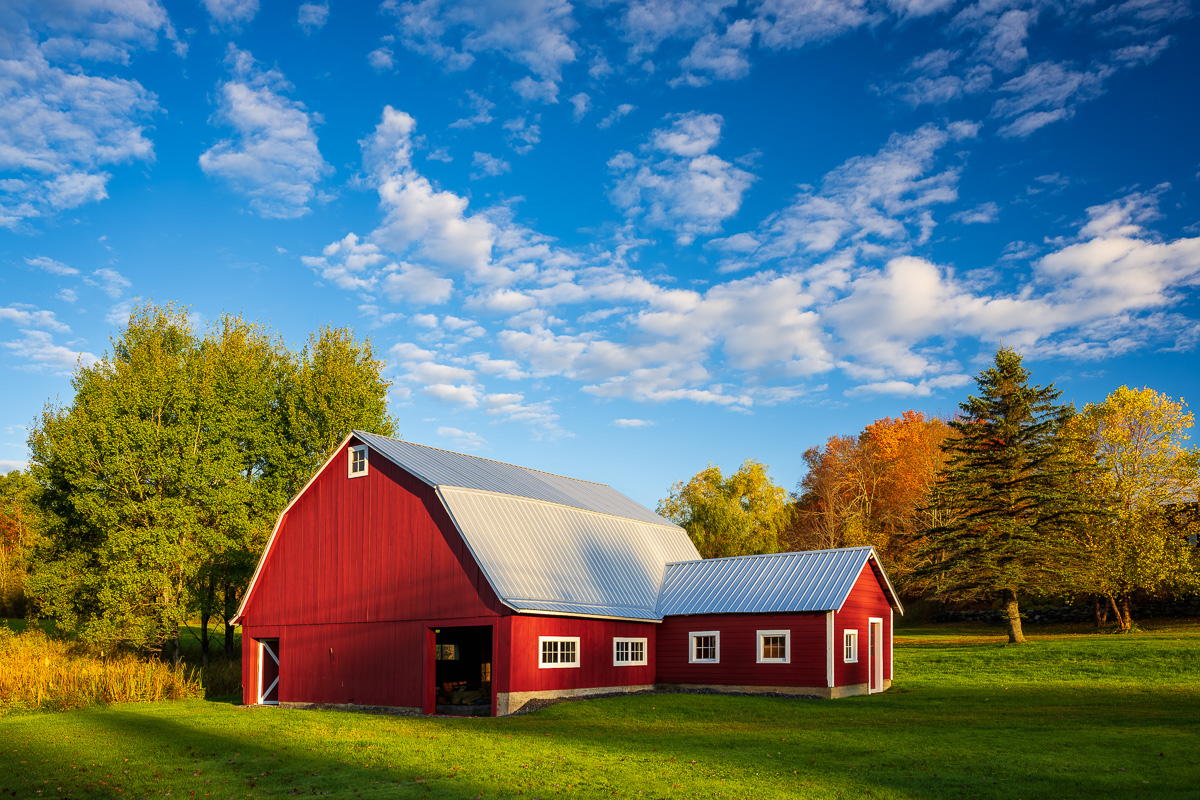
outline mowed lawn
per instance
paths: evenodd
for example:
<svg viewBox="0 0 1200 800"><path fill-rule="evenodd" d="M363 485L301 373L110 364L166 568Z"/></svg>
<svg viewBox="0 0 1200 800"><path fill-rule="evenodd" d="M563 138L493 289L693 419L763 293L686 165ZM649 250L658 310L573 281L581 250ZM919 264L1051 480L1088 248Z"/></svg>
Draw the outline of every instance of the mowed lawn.
<svg viewBox="0 0 1200 800"><path fill-rule="evenodd" d="M1006 647L998 630L929 627L899 632L895 653L897 684L888 694L832 701L686 695L653 695L560 704L526 716L497 719L413 718L241 707L204 701L121 706L55 714L21 714L0 718L0 797L232 797L324 794L337 796L484 798L614 797L1132 798L1195 798L1200 796L1200 622L1151 625L1137 635L1038 633L1028 646Z"/></svg>

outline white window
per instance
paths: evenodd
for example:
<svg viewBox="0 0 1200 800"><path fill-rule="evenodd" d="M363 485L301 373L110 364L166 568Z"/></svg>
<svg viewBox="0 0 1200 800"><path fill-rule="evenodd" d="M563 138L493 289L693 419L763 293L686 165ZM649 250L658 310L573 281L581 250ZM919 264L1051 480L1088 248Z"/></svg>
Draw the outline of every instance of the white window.
<svg viewBox="0 0 1200 800"><path fill-rule="evenodd" d="M757 635L757 663L790 663L790 630L758 630Z"/></svg>
<svg viewBox="0 0 1200 800"><path fill-rule="evenodd" d="M540 655L539 668L579 668L579 637L551 637L541 636L539 640Z"/></svg>
<svg viewBox="0 0 1200 800"><path fill-rule="evenodd" d="M628 638L614 637L614 657L613 662L614 666L624 666L647 665L647 638Z"/></svg>
<svg viewBox="0 0 1200 800"><path fill-rule="evenodd" d="M844 663L857 663L858 659L858 631L854 629L849 629L844 631Z"/></svg>
<svg viewBox="0 0 1200 800"><path fill-rule="evenodd" d="M365 445L351 446L348 451L348 477L352 478L366 475L368 470L368 447Z"/></svg>
<svg viewBox="0 0 1200 800"><path fill-rule="evenodd" d="M689 663L719 663L720 657L720 631L689 632Z"/></svg>

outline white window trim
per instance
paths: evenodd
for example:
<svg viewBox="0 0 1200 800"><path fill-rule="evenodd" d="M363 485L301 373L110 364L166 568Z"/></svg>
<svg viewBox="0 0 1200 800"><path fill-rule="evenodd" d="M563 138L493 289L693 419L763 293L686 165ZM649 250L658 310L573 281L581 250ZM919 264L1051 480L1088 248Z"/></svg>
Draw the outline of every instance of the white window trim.
<svg viewBox="0 0 1200 800"><path fill-rule="evenodd" d="M845 629L843 632L843 657L844 663L858 663L859 659L859 634L858 629ZM846 658L846 645L849 637L853 637L853 658Z"/></svg>
<svg viewBox="0 0 1200 800"><path fill-rule="evenodd" d="M644 666L648 664L648 638L622 637L613 637L613 665L617 667L624 666ZM617 647L618 643L640 643L642 647L642 656L641 660L633 660L619 661L617 657Z"/></svg>
<svg viewBox="0 0 1200 800"><path fill-rule="evenodd" d="M720 631L699 631L697 632L689 632L689 663L720 663ZM696 637L711 636L715 639L714 645L715 657L711 659L696 659L695 654Z"/></svg>
<svg viewBox="0 0 1200 800"><path fill-rule="evenodd" d="M579 668L581 659L580 644L580 637L552 636L539 636L538 641L537 658L539 669L572 668ZM556 663L544 663L542 659L543 643L547 641L564 642L573 642L575 646L575 661L571 663L558 662Z"/></svg>
<svg viewBox="0 0 1200 800"><path fill-rule="evenodd" d="M353 478L362 477L368 474L369 470L368 445L350 446L347 452L347 474L348 478ZM360 451L363 455L363 468L361 472L353 472L354 460L354 454Z"/></svg>
<svg viewBox="0 0 1200 800"><path fill-rule="evenodd" d="M786 664L790 663L790 630L758 630L756 637L757 646L756 653L756 657L757 663L777 663ZM767 658L763 656L764 638L770 636L784 636L784 658Z"/></svg>

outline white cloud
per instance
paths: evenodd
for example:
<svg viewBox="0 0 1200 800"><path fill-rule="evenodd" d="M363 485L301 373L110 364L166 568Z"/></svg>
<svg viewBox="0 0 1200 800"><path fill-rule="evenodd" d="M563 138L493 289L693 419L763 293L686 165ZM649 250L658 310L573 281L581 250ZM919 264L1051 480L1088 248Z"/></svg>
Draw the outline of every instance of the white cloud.
<svg viewBox="0 0 1200 800"><path fill-rule="evenodd" d="M28 467L28 461L8 460L0 459L0 474L7 473L13 471L25 471Z"/></svg>
<svg viewBox="0 0 1200 800"><path fill-rule="evenodd" d="M507 137L510 147L519 154L524 155L531 151L534 145L540 143L540 126L534 122L527 121L525 115L504 121L503 127L507 133Z"/></svg>
<svg viewBox="0 0 1200 800"><path fill-rule="evenodd" d="M467 95L473 112L470 116L459 119L449 124L449 128L466 129L488 124L494 120L491 111L495 108L495 104L476 92L468 90Z"/></svg>
<svg viewBox="0 0 1200 800"><path fill-rule="evenodd" d="M251 207L262 216L270 218L295 218L308 213L319 182L333 171L319 152L314 126L319 119L302 104L283 95L293 88L277 69L262 71L250 54L230 44L225 59L232 77L218 87L219 97L216 121L234 129L236 137L219 141L200 156L199 163L206 175L223 179L236 191L249 197Z"/></svg>
<svg viewBox="0 0 1200 800"><path fill-rule="evenodd" d="M712 27L726 8L736 5L736 0L634 0L626 6L619 25L631 49L631 61L635 61L642 56L655 50L665 41L672 39L686 39L698 37Z"/></svg>
<svg viewBox="0 0 1200 800"><path fill-rule="evenodd" d="M993 105L993 115L1011 120L1000 129L1000 135L1008 137L1024 137L1049 124L1073 116L1075 105L1100 95L1105 80L1114 72L1113 68L1102 65L1093 70L1078 71L1062 63L1042 62L1031 66L1022 74L1007 81L998 90L1003 96Z"/></svg>
<svg viewBox="0 0 1200 800"><path fill-rule="evenodd" d="M561 78L562 68L576 59L577 49L570 35L576 26L570 3L565 0L517 0L513 2L499 3L488 0L468 0L450 3L439 0L419 0L403 3L396 0L384 0L383 9L393 15L406 45L441 62L449 69L466 69L481 54L494 54L527 68L540 82L556 85Z"/></svg>
<svg viewBox="0 0 1200 800"><path fill-rule="evenodd" d="M597 127L602 128L608 128L635 110L637 106L627 103L621 103L598 123Z"/></svg>
<svg viewBox="0 0 1200 800"><path fill-rule="evenodd" d="M119 326L124 326L129 322L130 316L134 306L135 301L131 299L120 302L113 305L105 317L105 321L112 325Z"/></svg>
<svg viewBox="0 0 1200 800"><path fill-rule="evenodd" d="M329 13L329 6L327 2L323 3L306 2L301 4L298 11L297 22L306 35L311 35L324 27L328 19Z"/></svg>
<svg viewBox="0 0 1200 800"><path fill-rule="evenodd" d="M709 152L719 141L723 120L720 115L693 113L670 116L671 126L653 131L649 148L657 152L641 159L624 150L609 160L609 168L617 177L609 195L610 199L629 219L639 219L649 227L671 230L680 244L690 244L697 235L716 233L723 222L740 209L743 196L755 179L753 175Z"/></svg>
<svg viewBox="0 0 1200 800"><path fill-rule="evenodd" d="M83 278L85 283L99 288L110 297L115 299L121 297L125 290L132 286L131 282L116 270L111 268L101 268L94 271L90 277Z"/></svg>
<svg viewBox="0 0 1200 800"><path fill-rule="evenodd" d="M8 43L8 57L0 59L0 170L14 176L0 181L0 228L27 229L28 221L106 199L111 167L138 161L154 161L153 145L145 135L144 123L158 108L157 98L137 81L91 75L81 68L53 66L46 56L46 47L39 48L31 32L11 31ZM109 32L106 38L54 40L75 43L77 52L59 54L98 59L127 60L132 48L155 40L155 20L143 21L144 28L131 18L126 40ZM83 27L92 24L86 14L76 22ZM165 14L156 24L165 25Z"/></svg>
<svg viewBox="0 0 1200 800"><path fill-rule="evenodd" d="M77 300L77 294L73 289L65 288L59 291L56 295L57 298L69 304L74 304Z"/></svg>
<svg viewBox="0 0 1200 800"><path fill-rule="evenodd" d="M511 168L510 164L506 161L495 157L490 154L476 151L473 156L473 166L478 170L470 175L471 179L478 179L483 177L496 176L509 172Z"/></svg>
<svg viewBox="0 0 1200 800"><path fill-rule="evenodd" d="M443 277L433 270L417 265L402 263L394 271L390 271L384 276L382 286L385 293L393 303L405 302L417 305L440 305L446 303L452 295L454 284L452 279Z"/></svg>
<svg viewBox="0 0 1200 800"><path fill-rule="evenodd" d="M385 72L394 69L394 52L388 47L382 46L368 53L367 58L368 62L372 68L378 72Z"/></svg>
<svg viewBox="0 0 1200 800"><path fill-rule="evenodd" d="M70 333L70 327L56 319L54 312L22 304L16 304L6 307L0 307L0 320L13 324L19 327L44 329L60 333Z"/></svg>
<svg viewBox="0 0 1200 800"><path fill-rule="evenodd" d="M763 0L757 12L759 35L762 46L772 49L798 49L810 44L823 42L863 26L880 21L881 17L869 9L865 0Z"/></svg>
<svg viewBox="0 0 1200 800"><path fill-rule="evenodd" d="M466 431L457 428L446 426L441 426L437 428L437 435L444 438L450 439L455 446L465 449L479 449L486 446L486 440L478 433Z"/></svg>
<svg viewBox="0 0 1200 800"><path fill-rule="evenodd" d="M962 210L951 215L950 219L965 225L974 224L984 224L996 222L999 216L999 207L997 203L989 201L978 205L972 208Z"/></svg>
<svg viewBox="0 0 1200 800"><path fill-rule="evenodd" d="M25 329L21 331L24 337L19 340L0 342L0 346L9 352L14 357L24 362L18 368L34 372L48 372L56 374L69 374L79 362L84 366L90 366L100 360L90 352L77 350L55 344L51 335L45 331Z"/></svg>
<svg viewBox="0 0 1200 800"><path fill-rule="evenodd" d="M29 265L35 267L51 274L62 276L71 276L80 274L78 270L56 260L43 256L30 257L25 258L25 262Z"/></svg>
<svg viewBox="0 0 1200 800"><path fill-rule="evenodd" d="M474 408L478 406L480 401L480 391L478 387L473 385L431 384L424 387L419 391L424 395L448 404L461 406L467 408Z"/></svg>
<svg viewBox="0 0 1200 800"><path fill-rule="evenodd" d="M710 79L735 80L747 76L750 71L750 62L747 52L755 30L752 20L739 20L729 25L723 35L711 32L696 40L689 54L680 62L683 72L678 81L694 86L705 85Z"/></svg>
<svg viewBox="0 0 1200 800"><path fill-rule="evenodd" d="M257 14L259 6L258 0L202 0L203 4L210 15L215 25L236 30L253 19Z"/></svg>
<svg viewBox="0 0 1200 800"><path fill-rule="evenodd" d="M939 154L949 143L973 136L978 127L967 123L953 123L944 127L927 125L910 134L894 134L877 154L852 158L823 177L820 188L805 187L788 207L767 219L758 238L765 242L758 255L768 258L824 254L846 245L858 248L882 244L892 249L910 239L925 241L934 227L931 208L957 201L959 170L955 165L936 171Z"/></svg>
<svg viewBox="0 0 1200 800"><path fill-rule="evenodd" d="M547 104L557 104L558 83L552 79L536 80L528 75L512 83L513 90L526 101L535 101Z"/></svg>
<svg viewBox="0 0 1200 800"><path fill-rule="evenodd" d="M355 233L349 233L343 239L328 245L324 248L320 257L302 256L301 261L315 271L322 279L331 281L341 288L352 290L369 290L375 287L377 280L371 273L371 268L381 264L387 259L376 244L361 241Z"/></svg>
<svg viewBox="0 0 1200 800"><path fill-rule="evenodd" d="M617 427L626 428L641 428L656 425L656 421L634 418L620 418L612 420L612 424Z"/></svg>
<svg viewBox="0 0 1200 800"><path fill-rule="evenodd" d="M572 117L575 122L580 122L592 107L591 98L585 93L581 92L572 96L569 101L572 105Z"/></svg>

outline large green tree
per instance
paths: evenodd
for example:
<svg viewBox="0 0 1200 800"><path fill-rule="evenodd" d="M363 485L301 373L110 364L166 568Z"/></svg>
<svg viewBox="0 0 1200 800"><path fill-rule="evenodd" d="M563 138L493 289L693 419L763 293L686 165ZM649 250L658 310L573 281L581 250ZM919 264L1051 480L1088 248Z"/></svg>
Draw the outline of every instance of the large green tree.
<svg viewBox="0 0 1200 800"><path fill-rule="evenodd" d="M75 397L68 406L48 406L30 436L31 468L47 523L30 584L47 612L87 641L165 647L178 658L178 627L193 614L201 616L202 645L207 655L209 618L224 618L229 647L229 622L274 520L290 496L353 427L394 433L384 398L388 387L369 343L358 343L348 330L324 329L298 355L290 352L259 325L226 315L202 334L194 330L183 308L138 307L103 359L91 366L78 366L73 382Z"/></svg>
<svg viewBox="0 0 1200 800"><path fill-rule="evenodd" d="M1057 402L1062 393L1052 386L1031 385L1020 355L1005 346L997 352L993 365L975 378L979 393L960 404L960 417L950 423L957 435L946 439L947 464L939 475L933 501L943 524L927 532L921 544L926 565L920 573L935 594L946 599L998 601L1004 610L1010 643L1024 642L1017 596L1023 592L1045 593L1060 588L1076 557L1069 539L1088 509L1073 487L1073 464L1065 430L1073 411Z"/></svg>
<svg viewBox="0 0 1200 800"><path fill-rule="evenodd" d="M1078 575L1081 590L1105 599L1112 606L1122 631L1132 628L1130 601L1135 592L1157 593L1194 588L1196 581L1196 553L1187 536L1195 534L1195 521L1184 511L1196 501L1198 488L1195 453L1186 446L1193 419L1185 403L1147 388L1133 389L1121 386L1099 404L1088 404L1072 425L1080 435L1076 438L1080 459L1095 467L1087 486L1112 509L1110 515L1080 529L1077 543L1086 558Z"/></svg>
<svg viewBox="0 0 1200 800"><path fill-rule="evenodd" d="M702 557L707 558L778 552L779 536L789 513L786 491L769 477L766 466L755 460L747 460L739 470L725 478L717 466L709 466L685 483L675 483L670 496L659 503L658 513L675 522L685 529Z"/></svg>

